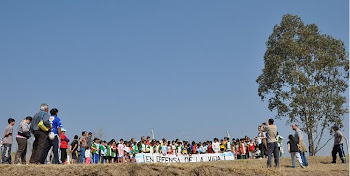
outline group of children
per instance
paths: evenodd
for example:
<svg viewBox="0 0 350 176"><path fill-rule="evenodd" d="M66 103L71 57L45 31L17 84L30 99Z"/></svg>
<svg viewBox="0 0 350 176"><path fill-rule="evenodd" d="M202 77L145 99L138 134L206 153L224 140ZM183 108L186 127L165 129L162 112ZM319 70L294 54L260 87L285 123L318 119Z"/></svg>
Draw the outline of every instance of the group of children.
<svg viewBox="0 0 350 176"><path fill-rule="evenodd" d="M220 140L216 138L212 141L208 141L196 143L195 141L190 142L186 141L181 141L178 139L169 141L164 138L160 141L153 139L152 141L149 136L145 139L143 136L137 143L133 137L130 141L119 140L119 142L113 139L108 142L95 138L93 140L91 146L87 146L84 153L80 153L77 140L79 136L75 136L70 148L70 153L72 153L72 163L75 163L75 161L80 155L84 155L85 161L86 164L109 163L114 163L135 162L135 155L139 153L146 153L166 155L188 155L197 154L216 153L233 152L236 159L252 159L261 157L261 153L258 146L253 140L248 138L236 139L231 140L227 137Z"/></svg>

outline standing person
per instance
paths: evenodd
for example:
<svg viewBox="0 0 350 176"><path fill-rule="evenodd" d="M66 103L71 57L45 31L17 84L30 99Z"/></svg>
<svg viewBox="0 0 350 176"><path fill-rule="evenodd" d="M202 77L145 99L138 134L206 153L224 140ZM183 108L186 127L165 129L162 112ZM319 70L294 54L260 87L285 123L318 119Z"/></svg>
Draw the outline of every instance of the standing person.
<svg viewBox="0 0 350 176"><path fill-rule="evenodd" d="M85 149L85 153L84 151L85 156L85 160L86 164L91 164L91 151L89 146L86 146Z"/></svg>
<svg viewBox="0 0 350 176"><path fill-rule="evenodd" d="M269 125L266 124L268 123L263 123L264 126L263 129L264 132L267 132L268 136L267 143L267 152L268 156L267 167L271 167L272 154L274 154L275 163L275 167L279 167L279 155L277 137L277 128L274 124L274 120L273 119L269 119Z"/></svg>
<svg viewBox="0 0 350 176"><path fill-rule="evenodd" d="M99 142L101 143L99 149L100 147L100 162L101 164L105 164L106 162L106 156L105 158L106 154L106 141L101 141L103 142Z"/></svg>
<svg viewBox="0 0 350 176"><path fill-rule="evenodd" d="M307 159L305 155L305 152L307 152L307 149L305 144L303 140L303 136L302 132L298 127L296 124L292 124L292 129L295 131L294 138L298 146L301 158L302 158L303 165L307 167L308 167L308 164Z"/></svg>
<svg viewBox="0 0 350 176"><path fill-rule="evenodd" d="M168 148L166 142L163 141L161 145L161 153L165 156L167 154Z"/></svg>
<svg viewBox="0 0 350 176"><path fill-rule="evenodd" d="M145 136L142 136L140 140L141 142L145 141ZM163 137L163 139L164 139L164 138Z"/></svg>
<svg viewBox="0 0 350 176"><path fill-rule="evenodd" d="M177 155L176 145L175 141L172 141L172 146L171 144L172 151L173 153L171 154L176 155Z"/></svg>
<svg viewBox="0 0 350 176"><path fill-rule="evenodd" d="M266 149L267 151L267 145L265 131L264 133L261 126L259 126L258 129L259 133L258 134L258 138L259 148L261 152L262 156L262 158L265 158L267 154Z"/></svg>
<svg viewBox="0 0 350 176"><path fill-rule="evenodd" d="M303 164L299 151L297 144L293 136L294 135L289 135L289 141L287 142L288 150L291 156L292 162L292 167L295 168L295 159L296 157L301 167L304 168Z"/></svg>
<svg viewBox="0 0 350 176"><path fill-rule="evenodd" d="M85 131L83 131L82 134L82 136L79 141L80 145L80 152L79 161L80 163L84 163L85 154L85 150L88 145L88 140L86 136L87 136L87 132Z"/></svg>
<svg viewBox="0 0 350 176"><path fill-rule="evenodd" d="M245 140L243 137L240 141L240 147L239 151L240 149L240 154L241 158L239 159L247 159L246 155L247 153Z"/></svg>
<svg viewBox="0 0 350 176"><path fill-rule="evenodd" d="M254 159L254 156L255 144L254 144L252 139L251 138L249 145L248 143L248 147L249 155L250 159Z"/></svg>
<svg viewBox="0 0 350 176"><path fill-rule="evenodd" d="M111 160L113 164L114 162L117 163L118 162L117 155L117 145L115 140L113 138L112 142L111 151L111 156L112 160Z"/></svg>
<svg viewBox="0 0 350 176"><path fill-rule="evenodd" d="M222 153L226 152L226 146L224 140L221 139L220 144L221 142L220 147L220 153Z"/></svg>
<svg viewBox="0 0 350 176"><path fill-rule="evenodd" d="M181 142L179 140L176 147L178 148L176 148L177 152L177 155L181 154L180 155L182 154L183 146ZM157 147L159 145L159 141L157 141Z"/></svg>
<svg viewBox="0 0 350 176"><path fill-rule="evenodd" d="M92 147L91 149L93 142L92 138L93 134L94 133L90 132L89 131L87 139L88 143L88 147L89 146L91 151L92 151ZM91 158L92 164L93 162L93 157L94 157L92 154Z"/></svg>
<svg viewBox="0 0 350 176"><path fill-rule="evenodd" d="M60 134L61 142L60 148L61 154L61 161L63 165L66 161L67 156L68 142L70 141L69 138L67 138L66 134L65 136L66 129L62 128L61 129L61 136Z"/></svg>
<svg viewBox="0 0 350 176"><path fill-rule="evenodd" d="M89 131L87 139L88 143L88 145L90 148L91 150L92 142L93 142L92 139L93 134L94 133L90 132Z"/></svg>
<svg viewBox="0 0 350 176"><path fill-rule="evenodd" d="M146 144L149 145L151 145L150 138L150 136L147 136L146 140Z"/></svg>
<svg viewBox="0 0 350 176"><path fill-rule="evenodd" d="M106 146L106 162L107 164L112 163L112 147L111 149L112 145L112 141L110 141Z"/></svg>
<svg viewBox="0 0 350 176"><path fill-rule="evenodd" d="M8 125L5 129L5 132L3 138L3 148L2 157L2 161L3 165L5 163L11 164L12 160L11 159L11 150L13 142L13 127L15 124L15 120L13 118L9 118L8 121Z"/></svg>
<svg viewBox="0 0 350 176"><path fill-rule="evenodd" d="M50 121L51 132L54 134L54 138L52 139L51 140L48 136L46 139L46 143L44 147L43 151L40 158L40 163L43 164L44 164L51 147L53 147L52 151L53 151L54 156L53 160L53 164L60 164L59 159L58 151L59 149L59 139L58 139L61 133L62 123L61 125L61 120L57 117L58 113L58 109L54 108L50 110L50 114L51 114L49 121Z"/></svg>
<svg viewBox="0 0 350 176"><path fill-rule="evenodd" d="M192 154L196 154L197 152L197 145L194 140L193 142L192 140L192 143L191 148Z"/></svg>
<svg viewBox="0 0 350 176"><path fill-rule="evenodd" d="M277 133L277 139L278 143L279 157L283 157L282 156L284 152L283 147L283 142L282 144L283 138L283 137L279 135L278 131Z"/></svg>
<svg viewBox="0 0 350 176"><path fill-rule="evenodd" d="M217 138L214 138L214 144L213 142L212 147L213 153L219 153L220 149L220 143L219 143Z"/></svg>
<svg viewBox="0 0 350 176"><path fill-rule="evenodd" d="M92 153L92 157L93 161L92 163L94 164L98 164L99 156L99 150L100 152L99 144L99 140L98 138L94 138L93 142L92 143L91 149Z"/></svg>
<svg viewBox="0 0 350 176"><path fill-rule="evenodd" d="M125 161L125 157L124 153L125 147L123 139L120 139L120 141L117 147L118 153L118 157L117 155L118 159L118 163L124 163Z"/></svg>
<svg viewBox="0 0 350 176"><path fill-rule="evenodd" d="M213 145L212 141L209 141L208 148L208 153L213 153L213 146L211 145Z"/></svg>
<svg viewBox="0 0 350 176"><path fill-rule="evenodd" d="M40 112L34 115L33 120L31 124L31 128L33 135L34 133L35 140L33 144L32 153L30 160L30 163L34 164L38 164L40 161L41 156L43 152L44 147L49 134L48 130L40 128L39 125L38 125L41 120L43 121L43 125L47 127L48 128L50 127L50 123L49 118L50 120L50 116L48 113L48 108L49 108L48 104L41 104L40 108Z"/></svg>
<svg viewBox="0 0 350 176"><path fill-rule="evenodd" d="M231 145L232 145L230 141L230 138L227 137L226 140L227 141L226 144L226 148L227 152L231 152L232 148L231 150Z"/></svg>
<svg viewBox="0 0 350 176"><path fill-rule="evenodd" d="M237 159L241 159L241 149L240 151L241 146L240 148L241 144L240 139L237 138L236 141L235 145L235 149L237 157Z"/></svg>
<svg viewBox="0 0 350 176"><path fill-rule="evenodd" d="M332 156L333 160L332 163L336 163L336 156L338 152L339 154L339 156L342 162L342 163L346 163L345 153L344 152L343 148L343 144L342 140L343 136L341 132L340 131L338 126L334 126L331 128L335 131L334 136L334 145L332 151Z"/></svg>
<svg viewBox="0 0 350 176"><path fill-rule="evenodd" d="M30 124L32 120L32 117L28 116L25 119L20 122L18 129L18 133L16 137L16 140L18 144L18 149L15 156L15 164L21 164L19 163L26 164L26 160L27 144L27 138L28 140L31 136L30 131Z"/></svg>
<svg viewBox="0 0 350 176"><path fill-rule="evenodd" d="M76 163L75 162L78 158L78 149L77 151L79 143L78 139L78 135L76 135L75 134L74 139L71 144L69 149L72 156L72 164Z"/></svg>

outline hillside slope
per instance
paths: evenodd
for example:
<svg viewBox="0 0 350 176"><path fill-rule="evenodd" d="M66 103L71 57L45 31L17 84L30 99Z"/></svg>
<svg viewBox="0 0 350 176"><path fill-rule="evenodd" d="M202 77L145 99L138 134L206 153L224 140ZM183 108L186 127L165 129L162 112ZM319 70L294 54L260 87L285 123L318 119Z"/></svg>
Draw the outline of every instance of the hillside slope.
<svg viewBox="0 0 350 176"><path fill-rule="evenodd" d="M349 164L330 164L331 157L308 157L310 168L291 168L290 158L281 158L281 168L272 168L270 169L266 168L266 159L256 160L246 160L224 161L200 163L181 163L168 165L166 164L126 164L104 165L18 165L0 165L0 176L33 176L37 175L50 176L60 175L61 176L68 176L79 175L84 176L91 175L95 176L110 175L140 175L138 176L151 175L201 175L205 176L209 175L260 175L308 175L306 176L323 175L340 176L349 175Z"/></svg>

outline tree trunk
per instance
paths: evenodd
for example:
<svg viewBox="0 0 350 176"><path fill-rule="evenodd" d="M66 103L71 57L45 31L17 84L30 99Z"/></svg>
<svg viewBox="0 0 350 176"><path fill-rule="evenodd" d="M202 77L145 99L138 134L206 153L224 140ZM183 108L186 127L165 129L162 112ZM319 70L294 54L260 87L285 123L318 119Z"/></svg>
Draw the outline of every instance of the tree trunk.
<svg viewBox="0 0 350 176"><path fill-rule="evenodd" d="M311 127L306 127L308 128L307 132L309 144L309 156L314 156L315 154L314 146L313 135L312 129L309 128Z"/></svg>

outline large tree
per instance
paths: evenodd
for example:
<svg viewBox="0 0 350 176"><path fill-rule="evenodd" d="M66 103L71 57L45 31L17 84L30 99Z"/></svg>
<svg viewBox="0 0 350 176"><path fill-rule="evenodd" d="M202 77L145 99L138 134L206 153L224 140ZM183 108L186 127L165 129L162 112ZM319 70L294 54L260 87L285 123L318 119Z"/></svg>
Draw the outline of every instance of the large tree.
<svg viewBox="0 0 350 176"><path fill-rule="evenodd" d="M281 23L273 27L273 32L269 37L266 43L267 47L264 57L264 61L265 65L261 75L256 80L259 85L258 93L262 100L268 99L268 109L277 113L276 118L280 119L284 117L288 118L287 123L296 123L307 135L309 143L309 153L312 157L328 142L322 142L323 134L333 125L338 125L343 128L342 123L344 116L348 111L345 105L347 100L344 94L348 86L349 65L347 53L343 42L325 34L320 34L317 25L313 24L304 25L300 17L288 14L283 16Z"/></svg>

